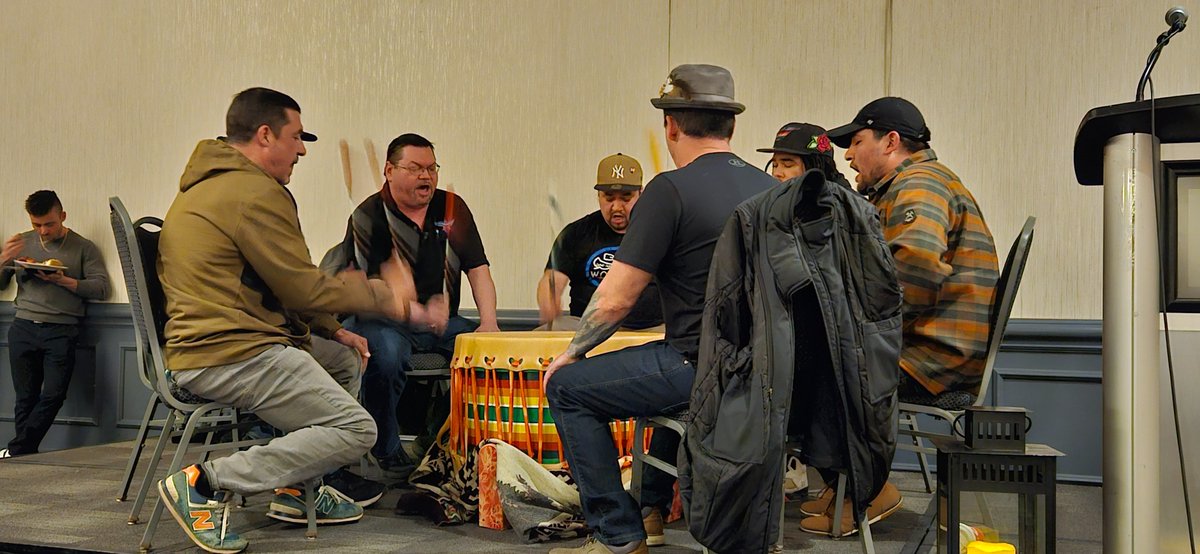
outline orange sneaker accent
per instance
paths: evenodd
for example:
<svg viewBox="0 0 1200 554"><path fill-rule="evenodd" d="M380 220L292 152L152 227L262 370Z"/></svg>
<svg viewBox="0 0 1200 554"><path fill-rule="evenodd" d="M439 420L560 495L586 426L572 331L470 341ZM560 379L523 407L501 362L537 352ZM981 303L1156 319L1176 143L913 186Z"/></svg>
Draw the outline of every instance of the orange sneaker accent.
<svg viewBox="0 0 1200 554"><path fill-rule="evenodd" d="M215 529L215 525L210 520L212 513L206 509L201 511L190 511L189 516L193 518L192 527L194 531L211 530Z"/></svg>
<svg viewBox="0 0 1200 554"><path fill-rule="evenodd" d="M299 490L294 488L288 488L278 488L274 490L274 494L286 494L299 497L303 493Z"/></svg>
<svg viewBox="0 0 1200 554"><path fill-rule="evenodd" d="M200 475L199 469L197 465L192 465L182 469L186 476L188 485L195 488L198 479Z"/></svg>

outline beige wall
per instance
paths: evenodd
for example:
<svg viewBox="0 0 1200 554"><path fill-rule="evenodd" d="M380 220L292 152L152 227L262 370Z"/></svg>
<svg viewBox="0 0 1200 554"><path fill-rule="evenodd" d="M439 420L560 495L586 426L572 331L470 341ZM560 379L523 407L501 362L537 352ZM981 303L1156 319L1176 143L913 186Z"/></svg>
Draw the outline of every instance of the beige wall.
<svg viewBox="0 0 1200 554"><path fill-rule="evenodd" d="M120 274L106 216L105 198L120 194L133 214L165 213L181 170L196 140L221 134L230 95L248 86L265 85L292 93L304 108L304 123L322 137L298 167L292 184L306 235L315 257L340 237L353 204L373 191L379 168L369 168L362 141L370 138L380 151L399 132L418 131L437 143L443 184L453 184L475 211L491 258L502 308L533 308L533 287L555 226L545 204L553 193L571 220L595 208L589 183L598 159L617 150L636 156L651 170L649 136L661 142L661 120L647 101L675 63L706 62L729 66L748 110L739 120L734 149L757 165L768 159L752 150L767 145L781 122L800 120L831 126L848 121L862 104L889 91L912 99L926 113L939 156L959 172L978 197L1003 253L1028 213L1039 217L1038 236L1016 311L1016 317L1099 318L1100 191L1074 184L1070 149L1076 125L1088 107L1130 100L1147 50L1162 27L1162 7L1137 0L1106 2L894 0L888 43L889 0L761 0L497 2L447 1L138 2L7 2L0 24L0 209L0 234L26 228L20 200L35 188L55 187L66 201L70 226L101 244L113 275ZM1189 30L1175 39L1157 68L1159 97L1195 92L1200 41ZM349 141L355 181L350 195L343 184L337 141Z"/></svg>

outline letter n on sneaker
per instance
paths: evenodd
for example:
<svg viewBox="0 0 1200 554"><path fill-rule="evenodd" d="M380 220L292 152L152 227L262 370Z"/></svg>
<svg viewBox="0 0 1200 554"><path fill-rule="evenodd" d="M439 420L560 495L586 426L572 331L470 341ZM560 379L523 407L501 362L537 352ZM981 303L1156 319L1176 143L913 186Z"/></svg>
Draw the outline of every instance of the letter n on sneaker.
<svg viewBox="0 0 1200 554"><path fill-rule="evenodd" d="M218 554L235 554L244 550L249 543L227 527L228 521L227 503L229 494L225 492L218 492L218 498L208 498L199 494L196 489L196 483L201 474L198 466L192 465L169 476L158 484L160 500L192 541L198 546L206 551Z"/></svg>

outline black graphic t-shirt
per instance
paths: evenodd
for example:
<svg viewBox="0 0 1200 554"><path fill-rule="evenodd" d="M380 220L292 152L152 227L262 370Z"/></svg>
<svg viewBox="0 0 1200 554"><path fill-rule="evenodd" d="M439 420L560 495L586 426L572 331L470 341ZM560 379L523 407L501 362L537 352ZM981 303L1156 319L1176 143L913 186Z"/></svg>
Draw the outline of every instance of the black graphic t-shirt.
<svg viewBox="0 0 1200 554"><path fill-rule="evenodd" d="M546 268L556 270L568 276L570 292L570 314L577 317L582 315L592 296L610 268L624 235L614 232L604 220L602 214L598 210L564 227L555 241ZM653 281L646 288L623 323L624 327L639 329L662 324L662 306L657 287Z"/></svg>

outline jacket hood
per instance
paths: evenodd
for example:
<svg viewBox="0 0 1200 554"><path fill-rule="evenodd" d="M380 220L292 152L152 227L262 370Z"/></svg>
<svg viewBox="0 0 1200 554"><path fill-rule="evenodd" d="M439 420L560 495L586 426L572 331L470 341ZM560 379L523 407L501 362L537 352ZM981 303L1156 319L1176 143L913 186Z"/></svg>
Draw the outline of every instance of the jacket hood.
<svg viewBox="0 0 1200 554"><path fill-rule="evenodd" d="M249 172L269 176L263 170L235 148L223 141L212 139L207 139L199 142L192 154L180 180L180 191L186 191L200 182L220 174L230 172Z"/></svg>

